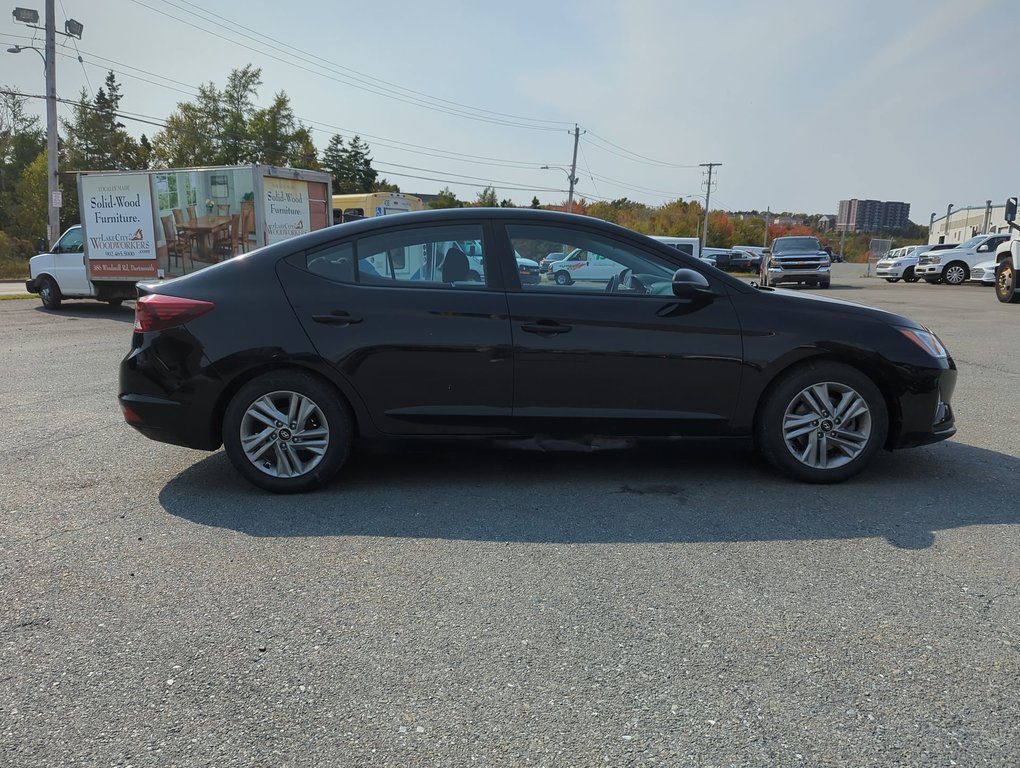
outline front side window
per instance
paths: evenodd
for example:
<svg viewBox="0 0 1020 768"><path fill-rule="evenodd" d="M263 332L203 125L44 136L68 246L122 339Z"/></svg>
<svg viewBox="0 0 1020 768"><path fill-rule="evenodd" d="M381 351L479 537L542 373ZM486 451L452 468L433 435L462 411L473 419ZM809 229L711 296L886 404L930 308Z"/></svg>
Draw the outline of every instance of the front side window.
<svg viewBox="0 0 1020 768"><path fill-rule="evenodd" d="M69 231L62 236L58 244L57 251L65 253L75 253L83 251L83 234L81 228L76 228Z"/></svg>
<svg viewBox="0 0 1020 768"><path fill-rule="evenodd" d="M508 225L506 229L513 249L520 254L547 252L551 245L561 252L571 254L565 261L555 263L548 272L533 281L521 280L524 291L539 291L585 293L597 292L636 295L650 293L672 293L672 273L681 265L636 247L579 229L544 225Z"/></svg>

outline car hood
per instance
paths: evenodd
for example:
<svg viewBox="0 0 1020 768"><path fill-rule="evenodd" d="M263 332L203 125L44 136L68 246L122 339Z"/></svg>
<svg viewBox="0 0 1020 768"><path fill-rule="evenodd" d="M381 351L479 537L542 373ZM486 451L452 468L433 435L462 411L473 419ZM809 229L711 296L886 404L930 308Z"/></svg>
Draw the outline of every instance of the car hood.
<svg viewBox="0 0 1020 768"><path fill-rule="evenodd" d="M887 324L916 328L923 328L920 323L898 314L859 303L843 299L780 288L760 289L780 300L812 312L828 312L869 319Z"/></svg>

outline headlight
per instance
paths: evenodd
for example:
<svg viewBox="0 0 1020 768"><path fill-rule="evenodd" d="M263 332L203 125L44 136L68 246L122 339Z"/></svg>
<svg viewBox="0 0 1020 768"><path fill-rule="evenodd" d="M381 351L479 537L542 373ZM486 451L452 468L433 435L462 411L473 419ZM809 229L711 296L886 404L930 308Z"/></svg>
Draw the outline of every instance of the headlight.
<svg viewBox="0 0 1020 768"><path fill-rule="evenodd" d="M907 338L916 344L933 357L937 359L945 359L949 356L945 347L936 335L925 329L919 329L899 327L897 329Z"/></svg>
<svg viewBox="0 0 1020 768"><path fill-rule="evenodd" d="M936 264L940 264L941 262L941 257L939 256L933 256L929 258L929 263Z"/></svg>

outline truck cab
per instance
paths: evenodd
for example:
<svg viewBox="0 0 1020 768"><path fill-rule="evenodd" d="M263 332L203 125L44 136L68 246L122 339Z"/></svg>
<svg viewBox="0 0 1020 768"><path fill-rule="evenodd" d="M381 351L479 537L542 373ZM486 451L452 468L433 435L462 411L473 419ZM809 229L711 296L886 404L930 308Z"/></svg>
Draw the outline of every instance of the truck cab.
<svg viewBox="0 0 1020 768"><path fill-rule="evenodd" d="M84 246L84 233L81 225L73 225L65 231L49 251L32 257L29 262L30 278L26 283L26 291L39 294L46 309L59 309L63 298L96 298L99 294L96 285L89 279ZM118 305L124 297L115 300L111 298L106 300Z"/></svg>

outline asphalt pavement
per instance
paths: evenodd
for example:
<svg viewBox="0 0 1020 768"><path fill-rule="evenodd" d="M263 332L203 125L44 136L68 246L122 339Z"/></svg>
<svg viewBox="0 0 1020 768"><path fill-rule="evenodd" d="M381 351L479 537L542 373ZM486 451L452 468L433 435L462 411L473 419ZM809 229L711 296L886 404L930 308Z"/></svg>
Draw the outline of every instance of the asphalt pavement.
<svg viewBox="0 0 1020 768"><path fill-rule="evenodd" d="M960 433L949 442L880 456L873 467L847 484L820 487L791 483L744 451L705 446L631 451L551 452L432 447L381 455L358 453L334 484L300 497L268 496L240 481L221 451L209 454L148 441L123 423L116 403L117 367L130 342L132 309L82 301L48 313L37 299L0 301L0 401L3 405L0 487L0 765L21 766L1010 766L1020 765L1020 413L1014 402L1020 379L1015 337L1020 307L999 304L988 288L894 284L860 278L860 265L838 265L829 295L882 306L925 322L947 343L961 371L954 402Z"/></svg>

